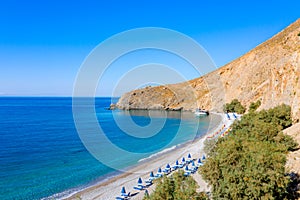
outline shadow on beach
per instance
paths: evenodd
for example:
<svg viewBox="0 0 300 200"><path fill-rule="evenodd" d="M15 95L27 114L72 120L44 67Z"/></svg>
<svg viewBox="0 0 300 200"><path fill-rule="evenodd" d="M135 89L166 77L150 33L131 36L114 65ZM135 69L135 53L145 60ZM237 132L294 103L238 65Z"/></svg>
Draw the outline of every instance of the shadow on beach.
<svg viewBox="0 0 300 200"><path fill-rule="evenodd" d="M291 181L288 187L288 198L291 199L299 199L300 197L300 175L298 173L292 172L287 175L290 176L291 180Z"/></svg>

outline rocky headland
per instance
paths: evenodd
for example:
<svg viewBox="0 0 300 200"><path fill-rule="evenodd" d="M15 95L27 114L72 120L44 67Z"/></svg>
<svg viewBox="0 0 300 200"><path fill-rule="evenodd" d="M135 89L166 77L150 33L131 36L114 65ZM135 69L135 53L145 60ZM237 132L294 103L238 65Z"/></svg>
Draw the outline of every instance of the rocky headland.
<svg viewBox="0 0 300 200"><path fill-rule="evenodd" d="M293 118L297 121L300 117L300 84L299 80L300 74L300 18L298 20L268 40L242 56L220 68L210 73L198 78L182 83L153 87L148 87L128 92L121 97L116 105L119 109L149 109L182 110L194 110L199 107L210 110L222 111L223 105L234 99L238 99L241 103L247 107L253 102L257 100L261 100L261 105L259 109L266 109L284 103L292 107Z"/></svg>

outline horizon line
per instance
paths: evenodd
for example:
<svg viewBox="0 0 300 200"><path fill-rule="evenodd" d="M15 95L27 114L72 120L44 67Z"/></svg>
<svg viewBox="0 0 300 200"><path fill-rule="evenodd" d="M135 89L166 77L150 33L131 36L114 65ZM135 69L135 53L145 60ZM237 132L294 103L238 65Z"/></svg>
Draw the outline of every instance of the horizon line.
<svg viewBox="0 0 300 200"><path fill-rule="evenodd" d="M24 96L20 95L20 96L15 95L17 96L10 95L12 96L7 95L9 96L2 95L1 97L0 95L0 98L12 98L16 97L27 98L40 98L38 97L43 98L59 98L57 97L66 98L120 98L120 96L116 96L118 97L114 96L75 96L77 97L73 96Z"/></svg>

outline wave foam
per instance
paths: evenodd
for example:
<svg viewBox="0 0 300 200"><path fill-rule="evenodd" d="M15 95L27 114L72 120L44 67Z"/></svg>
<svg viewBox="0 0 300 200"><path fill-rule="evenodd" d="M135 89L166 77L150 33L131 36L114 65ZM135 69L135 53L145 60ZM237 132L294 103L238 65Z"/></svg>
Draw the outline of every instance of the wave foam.
<svg viewBox="0 0 300 200"><path fill-rule="evenodd" d="M163 154L175 149L181 145L179 144L180 145L175 145L169 148L167 148L159 152L153 154L148 157L140 159L138 162L142 162L153 158L156 157L157 157Z"/></svg>

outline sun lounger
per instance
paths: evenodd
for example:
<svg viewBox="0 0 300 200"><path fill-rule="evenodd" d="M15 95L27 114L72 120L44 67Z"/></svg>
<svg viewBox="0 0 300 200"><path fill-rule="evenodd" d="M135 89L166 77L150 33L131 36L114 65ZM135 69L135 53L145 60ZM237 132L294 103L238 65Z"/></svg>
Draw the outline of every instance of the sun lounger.
<svg viewBox="0 0 300 200"><path fill-rule="evenodd" d="M143 190L144 188L143 183L141 178L139 178L137 183L138 185L133 187L134 189L139 190Z"/></svg>
<svg viewBox="0 0 300 200"><path fill-rule="evenodd" d="M130 192L128 193L126 193L125 187L122 187L121 191L121 195L120 196L122 197L116 197L116 200L127 200L130 196Z"/></svg>
<svg viewBox="0 0 300 200"><path fill-rule="evenodd" d="M234 118L237 119L237 115L236 117L235 113L233 113Z"/></svg>
<svg viewBox="0 0 300 200"><path fill-rule="evenodd" d="M183 157L180 164L183 166L185 166L186 162L185 158Z"/></svg>
<svg viewBox="0 0 300 200"><path fill-rule="evenodd" d="M203 166L203 163L202 163L200 158L199 158L197 163L196 166L198 167Z"/></svg>
<svg viewBox="0 0 300 200"><path fill-rule="evenodd" d="M189 152L187 159L187 163L191 163L193 160L190 153Z"/></svg>
<svg viewBox="0 0 300 200"><path fill-rule="evenodd" d="M191 173L195 173L198 169L199 168L195 165L194 161L192 161L191 172Z"/></svg>
<svg viewBox="0 0 300 200"><path fill-rule="evenodd" d="M184 171L184 176L188 176L192 173L188 171L187 171L185 173Z"/></svg>
<svg viewBox="0 0 300 200"><path fill-rule="evenodd" d="M191 174L191 170L187 167L189 166L187 164L184 170L184 176L189 176Z"/></svg>
<svg viewBox="0 0 300 200"><path fill-rule="evenodd" d="M121 194L121 197L116 197L116 200L128 200L130 197L130 192L127 194Z"/></svg>
<svg viewBox="0 0 300 200"><path fill-rule="evenodd" d="M144 182L146 183L145 186L148 187L150 186L154 183L152 181L148 180Z"/></svg>
<svg viewBox="0 0 300 200"><path fill-rule="evenodd" d="M130 192L128 193L121 193L121 196L124 197L130 197Z"/></svg>
<svg viewBox="0 0 300 200"><path fill-rule="evenodd" d="M159 168L157 174L156 173L155 178L159 178L163 176L161 168Z"/></svg>
<svg viewBox="0 0 300 200"><path fill-rule="evenodd" d="M164 174L169 174L171 172L171 168L169 164L167 164L164 170L163 169Z"/></svg>
<svg viewBox="0 0 300 200"><path fill-rule="evenodd" d="M141 185L137 185L139 186L134 186L133 189L137 190L141 190L140 191L144 189L145 188Z"/></svg>
<svg viewBox="0 0 300 200"><path fill-rule="evenodd" d="M152 181L151 182L155 179L155 177L152 171L151 170L149 178L146 182L148 181L148 182Z"/></svg>
<svg viewBox="0 0 300 200"><path fill-rule="evenodd" d="M174 169L172 170L177 170L178 168L182 168L177 159L175 163L175 164L172 168Z"/></svg>
<svg viewBox="0 0 300 200"><path fill-rule="evenodd" d="M228 120L230 120L230 117L228 113L226 113L227 115Z"/></svg>
<svg viewBox="0 0 300 200"><path fill-rule="evenodd" d="M125 197L117 197L114 199L119 200L125 200L129 198Z"/></svg>

